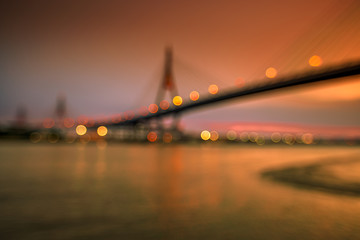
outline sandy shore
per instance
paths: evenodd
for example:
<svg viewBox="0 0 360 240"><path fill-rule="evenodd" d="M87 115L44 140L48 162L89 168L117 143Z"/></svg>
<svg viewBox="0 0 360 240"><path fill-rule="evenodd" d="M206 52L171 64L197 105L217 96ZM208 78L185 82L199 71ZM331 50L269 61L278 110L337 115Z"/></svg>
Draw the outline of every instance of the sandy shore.
<svg viewBox="0 0 360 240"><path fill-rule="evenodd" d="M304 166L288 167L281 169L269 170L262 172L262 178L269 179L291 185L297 187L318 190L327 191L339 194L348 194L360 196L360 158L356 157L354 159L348 160L333 160L316 163Z"/></svg>

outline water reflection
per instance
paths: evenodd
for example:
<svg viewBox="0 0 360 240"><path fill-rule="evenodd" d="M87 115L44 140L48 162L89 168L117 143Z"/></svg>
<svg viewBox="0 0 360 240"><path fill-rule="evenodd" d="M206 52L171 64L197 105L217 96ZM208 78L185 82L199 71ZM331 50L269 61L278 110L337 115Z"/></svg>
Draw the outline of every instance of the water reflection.
<svg viewBox="0 0 360 240"><path fill-rule="evenodd" d="M292 166L304 166L332 158L342 159L359 156L360 150L356 148L294 147L243 147L215 145L192 146L170 145L100 145L86 144L57 146L51 145L12 145L0 146L0 202L0 231L6 239L48 239L54 237L60 239L163 239L328 239L355 239L360 233L360 224L357 220L360 213L360 199L356 197L297 188L262 179L259 174L268 169L282 169ZM325 169L341 176L351 169L335 164ZM357 180L356 174L346 175L345 180ZM352 164L353 172L360 165Z"/></svg>

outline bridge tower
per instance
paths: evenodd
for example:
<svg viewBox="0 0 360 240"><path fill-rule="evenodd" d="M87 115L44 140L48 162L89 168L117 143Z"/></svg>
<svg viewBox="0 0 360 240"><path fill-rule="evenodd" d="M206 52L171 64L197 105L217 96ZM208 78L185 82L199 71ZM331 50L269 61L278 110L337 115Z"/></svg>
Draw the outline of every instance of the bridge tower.
<svg viewBox="0 0 360 240"><path fill-rule="evenodd" d="M163 76L157 93L156 100L156 104L160 105L161 101L165 100L166 94L166 93L170 93L170 99L171 99L177 95L178 95L177 86L176 88L175 79L173 73L173 58L172 49L171 47L167 47L165 51L165 63Z"/></svg>
<svg viewBox="0 0 360 240"><path fill-rule="evenodd" d="M173 98L178 95L178 90L176 85L175 80L173 69L173 53L172 48L168 46L165 50L165 61L163 73L159 88L156 97L155 102L159 108L160 111L163 107L163 101L168 102L170 106ZM179 122L180 118L179 114L175 114L169 119L157 119L151 128L155 128L159 133L160 136L171 133L175 138L180 137L181 133L179 130Z"/></svg>
<svg viewBox="0 0 360 240"><path fill-rule="evenodd" d="M63 95L59 95L57 98L55 113L55 121L57 126L61 128L62 128L64 124L64 120L66 116L66 101L64 96Z"/></svg>

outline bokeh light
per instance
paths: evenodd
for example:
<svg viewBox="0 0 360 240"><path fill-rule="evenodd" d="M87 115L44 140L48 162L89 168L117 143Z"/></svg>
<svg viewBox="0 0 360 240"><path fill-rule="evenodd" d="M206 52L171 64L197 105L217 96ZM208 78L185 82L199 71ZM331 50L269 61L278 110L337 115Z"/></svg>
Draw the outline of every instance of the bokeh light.
<svg viewBox="0 0 360 240"><path fill-rule="evenodd" d="M282 137L280 133L278 132L274 132L273 134L272 132L271 139L274 143L279 143L281 141Z"/></svg>
<svg viewBox="0 0 360 240"><path fill-rule="evenodd" d="M190 99L193 101L197 101L199 98L199 93L196 91L192 91L190 94Z"/></svg>
<svg viewBox="0 0 360 240"><path fill-rule="evenodd" d="M322 65L323 61L322 61L321 57L320 57L316 55L312 56L309 60L309 65L313 67L317 67Z"/></svg>
<svg viewBox="0 0 360 240"><path fill-rule="evenodd" d="M204 129L201 133L201 135L200 135L202 140L206 141L210 139L211 135L209 131L205 130Z"/></svg>
<svg viewBox="0 0 360 240"><path fill-rule="evenodd" d="M37 143L41 141L42 137L42 135L38 132L32 132L30 135L30 141L33 143Z"/></svg>
<svg viewBox="0 0 360 240"><path fill-rule="evenodd" d="M50 118L45 118L47 119L44 119L43 123L43 127L46 128L50 128L54 127L55 123L55 122L54 120Z"/></svg>
<svg viewBox="0 0 360 240"><path fill-rule="evenodd" d="M158 110L158 106L155 104L150 104L148 108L149 112L152 113L156 113Z"/></svg>
<svg viewBox="0 0 360 240"><path fill-rule="evenodd" d="M142 116L147 116L149 112L147 107L145 106L141 107L139 110L139 114Z"/></svg>
<svg viewBox="0 0 360 240"><path fill-rule="evenodd" d="M208 87L208 92L211 94L217 94L219 90L217 85L213 84Z"/></svg>
<svg viewBox="0 0 360 240"><path fill-rule="evenodd" d="M254 143L256 142L259 136L257 132L250 132L249 136L249 140Z"/></svg>
<svg viewBox="0 0 360 240"><path fill-rule="evenodd" d="M313 134L310 133L306 133L302 135L301 140L304 142L302 143L308 144L312 144L314 140Z"/></svg>
<svg viewBox="0 0 360 240"><path fill-rule="evenodd" d="M275 68L271 67L267 68L265 73L266 77L271 78L275 78L277 75L277 70Z"/></svg>
<svg viewBox="0 0 360 240"><path fill-rule="evenodd" d="M83 125L78 125L76 128L76 133L80 136L85 135L87 131L87 128Z"/></svg>
<svg viewBox="0 0 360 240"><path fill-rule="evenodd" d="M229 130L226 135L227 139L231 141L232 141L236 140L237 136L237 133L233 130Z"/></svg>
<svg viewBox="0 0 360 240"><path fill-rule="evenodd" d="M166 131L163 135L163 142L166 143L171 143L173 138L171 133L167 132Z"/></svg>
<svg viewBox="0 0 360 240"><path fill-rule="evenodd" d="M181 97L179 96L175 96L173 99L173 104L177 106L180 106L181 105L183 101Z"/></svg>
<svg viewBox="0 0 360 240"><path fill-rule="evenodd" d="M75 121L71 118L65 118L64 121L64 127L69 128L73 127L75 123Z"/></svg>
<svg viewBox="0 0 360 240"><path fill-rule="evenodd" d="M53 143L53 144L58 142L60 140L60 136L56 133L50 133L47 135L47 139L49 143Z"/></svg>
<svg viewBox="0 0 360 240"><path fill-rule="evenodd" d="M99 126L97 129L97 134L100 136L106 136L108 132L108 129L104 126Z"/></svg>
<svg viewBox="0 0 360 240"><path fill-rule="evenodd" d="M265 144L265 137L262 135L258 135L258 137L256 139L256 143L260 146Z"/></svg>
<svg viewBox="0 0 360 240"><path fill-rule="evenodd" d="M148 133L147 138L149 142L155 142L157 139L157 134L154 132L152 131Z"/></svg>
<svg viewBox="0 0 360 240"><path fill-rule="evenodd" d="M295 137L291 134L284 134L282 138L283 142L289 145L293 145L295 142Z"/></svg>
<svg viewBox="0 0 360 240"><path fill-rule="evenodd" d="M243 142L248 142L249 140L249 136L247 132L242 132L240 135L240 140Z"/></svg>
<svg viewBox="0 0 360 240"><path fill-rule="evenodd" d="M160 108L163 110L167 110L169 108L170 104L167 100L162 100L160 103Z"/></svg>
<svg viewBox="0 0 360 240"><path fill-rule="evenodd" d="M219 137L219 135L217 131L211 131L210 134L210 139L213 141L217 141Z"/></svg>

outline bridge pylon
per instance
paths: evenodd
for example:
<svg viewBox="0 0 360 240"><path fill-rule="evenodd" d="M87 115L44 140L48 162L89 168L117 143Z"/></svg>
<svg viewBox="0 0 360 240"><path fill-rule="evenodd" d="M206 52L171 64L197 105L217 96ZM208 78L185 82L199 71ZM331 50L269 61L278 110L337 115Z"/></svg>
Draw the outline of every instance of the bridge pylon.
<svg viewBox="0 0 360 240"><path fill-rule="evenodd" d="M165 50L165 59L164 70L160 84L156 96L155 103L159 106L159 110L162 109L163 103L166 102L170 105L174 97L178 95L178 90L176 85L175 80L173 69L173 54L172 47L168 46ZM170 132L174 135L180 135L179 126L179 122L180 118L179 114L176 114L171 117L171 120L167 119L165 120L161 118L156 120L151 123L151 128L156 129L162 137L166 132Z"/></svg>

